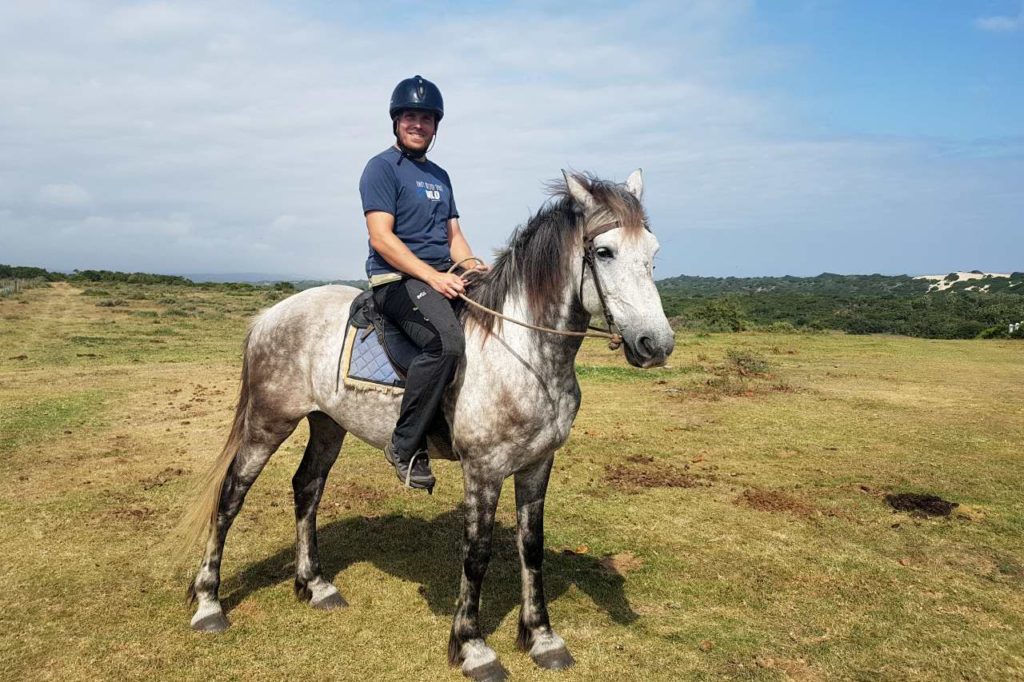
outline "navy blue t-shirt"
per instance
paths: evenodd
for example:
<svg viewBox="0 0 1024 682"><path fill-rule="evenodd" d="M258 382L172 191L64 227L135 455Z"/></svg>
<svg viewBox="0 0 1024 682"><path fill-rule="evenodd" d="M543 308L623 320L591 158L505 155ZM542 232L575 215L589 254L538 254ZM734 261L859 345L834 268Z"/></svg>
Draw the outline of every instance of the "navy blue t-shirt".
<svg viewBox="0 0 1024 682"><path fill-rule="evenodd" d="M458 217L449 177L443 169L429 160L418 162L406 157L395 147L390 147L368 161L361 177L359 185L364 214L371 211L383 211L395 216L395 234L418 257L432 266L451 260L447 224L449 219ZM391 265L370 246L366 267L368 276L393 272L397 269Z"/></svg>

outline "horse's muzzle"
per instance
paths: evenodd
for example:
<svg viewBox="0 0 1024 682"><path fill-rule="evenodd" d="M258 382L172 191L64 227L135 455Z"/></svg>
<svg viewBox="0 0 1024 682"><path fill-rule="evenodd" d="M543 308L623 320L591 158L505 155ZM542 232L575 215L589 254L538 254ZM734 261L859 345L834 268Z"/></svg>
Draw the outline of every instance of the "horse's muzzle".
<svg viewBox="0 0 1024 682"><path fill-rule="evenodd" d="M664 365L674 349L674 335L670 334L647 335L642 334L633 339L624 339L625 356L628 362L635 367L648 368Z"/></svg>

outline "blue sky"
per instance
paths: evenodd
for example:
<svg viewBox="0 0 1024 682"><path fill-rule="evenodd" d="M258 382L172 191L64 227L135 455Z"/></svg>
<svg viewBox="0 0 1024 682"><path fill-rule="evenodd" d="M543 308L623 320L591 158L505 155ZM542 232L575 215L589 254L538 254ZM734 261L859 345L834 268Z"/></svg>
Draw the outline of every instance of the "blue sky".
<svg viewBox="0 0 1024 682"><path fill-rule="evenodd" d="M766 3L758 7L759 20L750 36L756 39L790 46L801 55L799 68L786 70L771 86L781 88L807 103L807 114L831 133L863 135L920 135L972 139L1020 135L1024 98L1020 75L1024 62L1020 2L883 2L869 0L864 2ZM980 30L975 21L1000 16L1018 22L1015 32Z"/></svg>
<svg viewBox="0 0 1024 682"><path fill-rule="evenodd" d="M568 166L619 180L643 166L651 225L662 243L656 276L850 273L931 274L966 269L1024 271L1024 2L1012 0L902 2L705 0L616 3L496 2L137 2L49 0L0 6L0 261L59 269L102 268L167 272L264 272L327 278L361 277L366 246L356 182L367 159L390 143L386 101L395 82L417 72L436 81L445 93L447 112L432 158L450 170L469 242L485 257L544 202L543 183Z"/></svg>

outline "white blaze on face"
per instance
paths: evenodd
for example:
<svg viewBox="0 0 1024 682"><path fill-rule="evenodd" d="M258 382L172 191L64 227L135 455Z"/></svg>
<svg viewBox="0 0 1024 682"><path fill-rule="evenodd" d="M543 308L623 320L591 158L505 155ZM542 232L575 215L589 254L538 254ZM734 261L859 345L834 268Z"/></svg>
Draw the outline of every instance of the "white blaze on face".
<svg viewBox="0 0 1024 682"><path fill-rule="evenodd" d="M584 209L589 229L597 232L593 240L594 272L584 272L585 281L590 283L583 287L583 305L593 316L602 317L604 305L610 312L627 348L627 357L632 364L645 367L663 364L674 347L674 335L663 311L653 277L653 258L659 247L658 242L652 233L636 225L614 228L601 232L602 228L619 223L624 217L614 213L612 208L598 203L584 182L563 170L565 182L571 196ZM638 169L625 180L624 188L640 202L643 194L642 170ZM594 282L595 274L599 278L604 299L603 304Z"/></svg>
<svg viewBox="0 0 1024 682"><path fill-rule="evenodd" d="M659 247L656 237L646 230L638 234L628 235L625 229L618 228L597 236L594 241L594 264L601 282L605 302L627 342L645 336L656 342L665 343L672 333L662 308L660 299L653 277L653 259ZM594 316L602 315L601 305L595 286L586 287L584 304Z"/></svg>

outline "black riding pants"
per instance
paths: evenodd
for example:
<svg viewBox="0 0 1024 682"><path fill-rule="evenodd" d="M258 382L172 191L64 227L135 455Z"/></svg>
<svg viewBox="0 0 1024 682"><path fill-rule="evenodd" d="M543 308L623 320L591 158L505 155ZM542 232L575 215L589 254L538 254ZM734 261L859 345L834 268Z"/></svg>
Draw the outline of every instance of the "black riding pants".
<svg viewBox="0 0 1024 682"><path fill-rule="evenodd" d="M399 416L392 440L394 450L403 461L425 446L425 436L438 410L445 388L452 377L464 350L463 330L457 316L458 301L451 301L420 280L404 279L374 288L373 295L378 311L400 326L421 352L411 363L406 378L406 385Z"/></svg>

